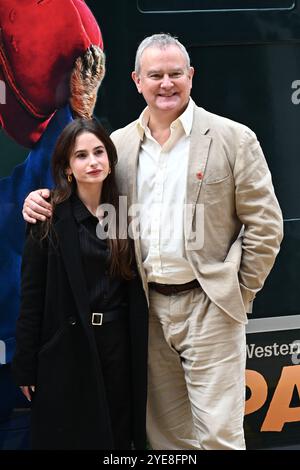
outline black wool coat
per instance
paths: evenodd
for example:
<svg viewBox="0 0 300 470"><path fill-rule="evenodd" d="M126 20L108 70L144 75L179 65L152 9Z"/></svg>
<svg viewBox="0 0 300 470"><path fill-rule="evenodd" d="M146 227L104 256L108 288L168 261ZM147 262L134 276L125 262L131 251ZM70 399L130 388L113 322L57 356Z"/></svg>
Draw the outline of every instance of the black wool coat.
<svg viewBox="0 0 300 470"><path fill-rule="evenodd" d="M18 385L36 385L36 390L32 402L31 424L32 434L32 447L36 449L114 449L113 440L100 362L90 320L90 308L81 264L78 232L69 201L65 201L56 207L53 224L56 236L39 241L37 234L39 228L33 225L27 233L22 265L21 309L17 325L17 346L12 365L13 374ZM129 312L129 325L131 346L132 402L133 413L132 424L132 439L136 449L145 449L146 439L145 423L146 415L148 313L147 304L140 280L136 278L128 282Z"/></svg>

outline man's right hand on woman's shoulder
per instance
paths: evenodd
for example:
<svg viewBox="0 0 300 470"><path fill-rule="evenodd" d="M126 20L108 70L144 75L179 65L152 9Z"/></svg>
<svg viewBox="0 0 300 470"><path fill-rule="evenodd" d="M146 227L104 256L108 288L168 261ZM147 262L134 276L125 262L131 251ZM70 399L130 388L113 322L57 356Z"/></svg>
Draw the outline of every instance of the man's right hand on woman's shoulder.
<svg viewBox="0 0 300 470"><path fill-rule="evenodd" d="M51 216L52 212L52 208L50 203L46 201L50 195L50 189L40 189L30 192L24 201L22 213L25 221L32 224L36 223L38 219L39 220L43 221L47 219L46 218Z"/></svg>

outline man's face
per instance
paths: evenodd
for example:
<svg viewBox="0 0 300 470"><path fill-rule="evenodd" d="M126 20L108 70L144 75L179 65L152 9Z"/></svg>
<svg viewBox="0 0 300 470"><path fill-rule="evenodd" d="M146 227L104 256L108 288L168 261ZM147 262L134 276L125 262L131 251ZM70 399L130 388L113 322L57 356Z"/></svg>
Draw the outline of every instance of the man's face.
<svg viewBox="0 0 300 470"><path fill-rule="evenodd" d="M139 75L133 72L132 77L135 82L139 93L142 93L149 107L150 112L168 114L172 115L174 118L179 116L188 104L194 71L192 67L187 67L186 59L180 49L174 44L163 49L152 47L146 48L141 57Z"/></svg>

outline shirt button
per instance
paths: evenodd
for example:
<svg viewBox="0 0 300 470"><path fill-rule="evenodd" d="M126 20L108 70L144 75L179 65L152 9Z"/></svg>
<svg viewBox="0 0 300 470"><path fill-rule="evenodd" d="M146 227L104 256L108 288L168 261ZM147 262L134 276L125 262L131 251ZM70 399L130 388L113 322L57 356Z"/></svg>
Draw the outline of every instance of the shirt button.
<svg viewBox="0 0 300 470"><path fill-rule="evenodd" d="M76 325L77 321L75 317L74 316L70 316L69 318L68 316L68 323L72 326Z"/></svg>

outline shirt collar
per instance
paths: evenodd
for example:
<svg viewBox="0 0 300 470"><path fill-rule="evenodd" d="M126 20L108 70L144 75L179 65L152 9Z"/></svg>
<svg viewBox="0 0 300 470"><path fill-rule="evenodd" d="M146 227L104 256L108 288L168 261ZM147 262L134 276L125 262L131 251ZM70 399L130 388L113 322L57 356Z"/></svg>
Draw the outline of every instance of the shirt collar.
<svg viewBox="0 0 300 470"><path fill-rule="evenodd" d="M71 195L71 203L74 217L78 223L82 223L85 220L91 217L94 219L96 218L93 215L87 208L84 204L76 194Z"/></svg>
<svg viewBox="0 0 300 470"><path fill-rule="evenodd" d="M181 124L186 135L186 137L190 135L193 123L193 118L195 102L190 97L188 105L184 112L174 121L172 122L171 127L174 126L174 127L179 123ZM148 128L149 116L149 109L150 108L146 107L141 114L136 124L139 135L142 141L144 136L147 126Z"/></svg>

